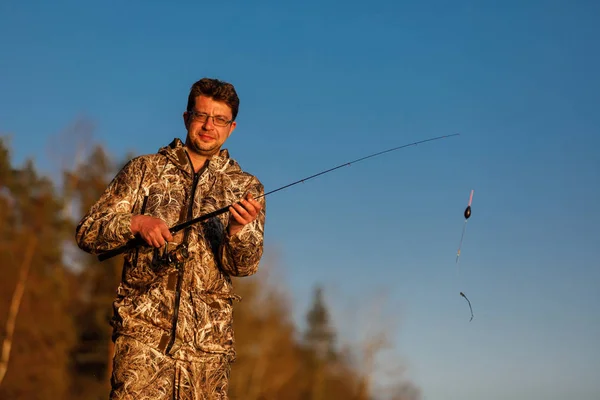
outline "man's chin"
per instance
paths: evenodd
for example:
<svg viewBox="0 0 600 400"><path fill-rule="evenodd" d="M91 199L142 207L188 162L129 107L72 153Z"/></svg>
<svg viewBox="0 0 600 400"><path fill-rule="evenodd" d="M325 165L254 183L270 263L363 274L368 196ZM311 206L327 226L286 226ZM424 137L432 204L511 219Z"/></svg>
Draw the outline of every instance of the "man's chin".
<svg viewBox="0 0 600 400"><path fill-rule="evenodd" d="M195 145L193 145L189 147L193 152L201 156L203 156L207 157L212 156L218 153L219 151L219 147L212 146L210 147L202 147Z"/></svg>

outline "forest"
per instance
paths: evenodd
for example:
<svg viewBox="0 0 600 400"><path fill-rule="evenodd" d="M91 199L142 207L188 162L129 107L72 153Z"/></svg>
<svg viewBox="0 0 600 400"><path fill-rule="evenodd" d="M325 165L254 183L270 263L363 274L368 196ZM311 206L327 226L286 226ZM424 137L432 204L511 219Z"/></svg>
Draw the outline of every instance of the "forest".
<svg viewBox="0 0 600 400"><path fill-rule="evenodd" d="M0 136L0 262L3 268L0 289L1 356L0 361L0 399L44 400L49 399L108 399L112 359L111 325L112 304L121 273L122 257L118 257L102 262L78 249L74 240L75 227L81 217L104 190L111 179L130 157L115 158L100 144L83 134L85 146L77 146L78 140L70 140L86 125L76 124L68 137L57 138L61 149L55 151L58 173L41 172L31 158L15 166L10 136ZM382 367L381 358L392 354L390 338L393 333L384 325L364 324L376 329L353 343L340 341L344 329L334 323L323 287L315 287L311 306L304 311L305 321L302 329L292 319L292 303L286 283L277 277L277 262L266 256L258 273L251 277L233 279L236 291L242 298L234 312L237 358L232 370L230 385L230 399L262 400L279 399L419 400L420 389L406 379L402 361L395 356Z"/></svg>

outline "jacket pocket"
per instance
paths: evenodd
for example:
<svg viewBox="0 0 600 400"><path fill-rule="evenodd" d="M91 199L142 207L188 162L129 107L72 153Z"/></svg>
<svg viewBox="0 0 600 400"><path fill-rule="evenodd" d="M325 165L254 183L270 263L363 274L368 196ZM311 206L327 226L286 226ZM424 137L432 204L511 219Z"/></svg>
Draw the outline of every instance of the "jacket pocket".
<svg viewBox="0 0 600 400"><path fill-rule="evenodd" d="M241 298L234 294L195 291L193 295L194 318L195 322L191 325L196 327L194 334L194 342L196 347L206 351L227 352L234 346L233 320L233 302Z"/></svg>

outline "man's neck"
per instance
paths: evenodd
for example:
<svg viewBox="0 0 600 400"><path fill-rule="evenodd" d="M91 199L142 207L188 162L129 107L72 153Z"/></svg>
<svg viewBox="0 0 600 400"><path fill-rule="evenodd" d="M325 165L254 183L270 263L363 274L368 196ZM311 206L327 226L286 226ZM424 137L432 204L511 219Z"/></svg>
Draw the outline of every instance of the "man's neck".
<svg viewBox="0 0 600 400"><path fill-rule="evenodd" d="M187 148L186 149L186 150L192 163L193 170L197 173L205 165L209 158L210 157L199 155L191 151Z"/></svg>

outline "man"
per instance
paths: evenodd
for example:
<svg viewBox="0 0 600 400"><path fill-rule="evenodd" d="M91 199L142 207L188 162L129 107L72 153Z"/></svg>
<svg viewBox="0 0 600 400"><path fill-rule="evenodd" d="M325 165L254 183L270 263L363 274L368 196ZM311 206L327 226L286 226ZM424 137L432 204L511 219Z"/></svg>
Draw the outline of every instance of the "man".
<svg viewBox="0 0 600 400"><path fill-rule="evenodd" d="M127 163L81 221L76 230L76 239L80 249L95 254L118 247L139 235L147 244L124 254L123 279L118 287L112 322L115 348L110 399L227 399L230 366L235 357L232 317L233 300L237 298L233 291L231 276L247 276L256 273L262 255L265 214L264 187L256 177L243 171L222 146L236 127L239 100L233 85L214 79L203 78L192 86L183 118L187 133L185 144L177 138L154 154L137 157ZM173 236L169 231L169 227L229 205L229 212L192 226Z"/></svg>

